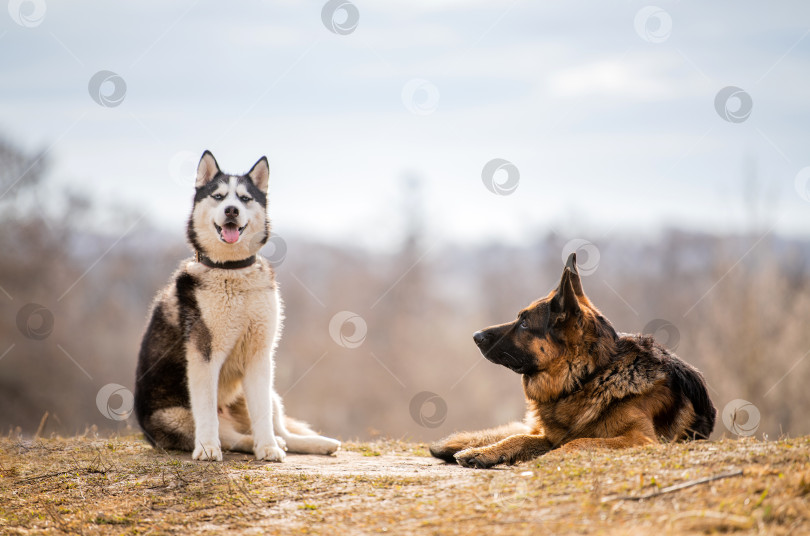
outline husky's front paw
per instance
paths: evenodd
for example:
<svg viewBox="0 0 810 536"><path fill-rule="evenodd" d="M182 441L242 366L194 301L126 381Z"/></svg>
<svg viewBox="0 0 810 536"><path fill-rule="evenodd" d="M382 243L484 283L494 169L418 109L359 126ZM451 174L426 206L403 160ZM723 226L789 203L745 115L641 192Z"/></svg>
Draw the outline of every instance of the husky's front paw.
<svg viewBox="0 0 810 536"><path fill-rule="evenodd" d="M258 446L253 449L257 460L261 460L275 462L282 462L285 458L285 452L277 446L273 445L266 445L262 446Z"/></svg>
<svg viewBox="0 0 810 536"><path fill-rule="evenodd" d="M276 440L278 444L279 448L286 452L288 450L287 447L286 441L281 437L280 436L276 436Z"/></svg>
<svg viewBox="0 0 810 536"><path fill-rule="evenodd" d="M223 457L221 448L218 443L208 442L197 442L197 445L191 457L195 460L208 461L222 461Z"/></svg>

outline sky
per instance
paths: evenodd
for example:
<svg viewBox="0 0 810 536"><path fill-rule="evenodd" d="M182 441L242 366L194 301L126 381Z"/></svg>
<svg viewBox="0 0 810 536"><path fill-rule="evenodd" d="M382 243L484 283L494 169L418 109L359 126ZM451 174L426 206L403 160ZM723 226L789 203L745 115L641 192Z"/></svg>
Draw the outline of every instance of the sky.
<svg viewBox="0 0 810 536"><path fill-rule="evenodd" d="M0 18L0 135L29 150L44 150L51 164L48 203L57 204L65 186L108 206L127 203L159 229L180 235L190 206L195 166L204 149L211 150L225 172L243 173L265 154L271 167L269 205L276 233L307 235L329 242L384 248L402 238L406 183L419 182L425 233L437 241L465 243L488 241L520 242L548 232L583 232L593 240L614 233L651 233L671 227L714 233L768 232L808 237L810 226L810 2L648 2L622 1L580 2L417 0L407 1L254 1L237 4L188 0L139 2L12 0ZM768 215L753 229L750 216L751 199Z"/></svg>

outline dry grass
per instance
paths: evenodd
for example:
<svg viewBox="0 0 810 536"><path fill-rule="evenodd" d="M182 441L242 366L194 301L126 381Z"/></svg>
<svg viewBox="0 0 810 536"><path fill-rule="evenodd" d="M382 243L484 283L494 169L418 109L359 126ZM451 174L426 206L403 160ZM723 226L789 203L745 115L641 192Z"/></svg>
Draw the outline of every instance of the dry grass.
<svg viewBox="0 0 810 536"><path fill-rule="evenodd" d="M78 437L30 440L0 439L0 534L136 534L239 533L324 533L514 534L574 532L592 534L710 533L721 532L784 534L810 533L810 437L772 442L749 440L666 445L613 452L552 453L532 463L492 470L472 470L444 464L429 457L424 445L391 441L346 444L336 457L290 456L284 464L259 463L244 455L229 455L223 464L192 462L187 454L155 452L136 436L106 439ZM617 497L639 497L670 486L739 469L743 474L701 484L640 501Z"/></svg>

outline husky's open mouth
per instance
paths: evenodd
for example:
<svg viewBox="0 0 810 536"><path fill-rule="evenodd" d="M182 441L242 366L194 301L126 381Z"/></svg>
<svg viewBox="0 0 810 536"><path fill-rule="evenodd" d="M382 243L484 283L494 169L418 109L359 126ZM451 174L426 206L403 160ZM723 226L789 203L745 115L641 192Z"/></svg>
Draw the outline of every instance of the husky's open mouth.
<svg viewBox="0 0 810 536"><path fill-rule="evenodd" d="M242 233L247 226L247 224L241 228L236 225L238 224L231 222L227 222L221 227L214 222L214 225L221 240L229 244L232 244L238 241Z"/></svg>

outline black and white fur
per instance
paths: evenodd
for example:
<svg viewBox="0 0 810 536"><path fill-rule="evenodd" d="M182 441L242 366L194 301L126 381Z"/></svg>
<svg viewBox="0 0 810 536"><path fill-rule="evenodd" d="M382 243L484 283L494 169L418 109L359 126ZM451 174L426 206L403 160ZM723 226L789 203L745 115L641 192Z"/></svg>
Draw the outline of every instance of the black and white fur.
<svg viewBox="0 0 810 536"><path fill-rule="evenodd" d="M135 409L139 423L150 443L163 448L192 451L194 460L222 460L222 449L253 452L258 460L283 461L286 451L328 455L340 448L340 441L317 435L304 423L285 417L280 397L273 389L274 353L280 335L283 310L272 266L257 253L268 239L270 228L267 215L268 161L263 156L246 175L223 174L212 154L206 150L199 163L193 209L188 222L187 237L197 256L182 263L170 282L155 298L149 323L140 349L135 392Z"/></svg>

